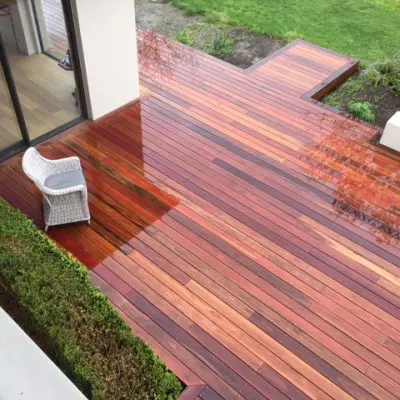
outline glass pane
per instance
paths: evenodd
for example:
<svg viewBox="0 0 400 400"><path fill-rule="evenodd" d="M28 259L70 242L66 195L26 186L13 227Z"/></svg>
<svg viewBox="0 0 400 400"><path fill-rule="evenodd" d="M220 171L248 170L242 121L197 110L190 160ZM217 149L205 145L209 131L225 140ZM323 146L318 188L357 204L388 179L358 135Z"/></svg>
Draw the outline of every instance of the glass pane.
<svg viewBox="0 0 400 400"><path fill-rule="evenodd" d="M42 39L45 44L45 49L47 53L58 59L64 57L66 50L69 48L67 31L66 28L61 0L38 0L41 4L43 12L45 29L42 30ZM37 13L40 13L40 4L37 11Z"/></svg>
<svg viewBox="0 0 400 400"><path fill-rule="evenodd" d="M17 143L22 141L22 137L19 126L14 109L11 99L7 84L1 64L0 65L0 135L0 152Z"/></svg>
<svg viewBox="0 0 400 400"><path fill-rule="evenodd" d="M69 51L69 45L65 27L62 5L60 0L32 0L32 2L22 2L10 13L12 18L16 15L22 19L23 13L31 13L31 18L23 24L17 25L17 31L14 23L14 40L16 45L8 47L8 54L15 83L30 138L35 139L77 118L81 115L76 92L76 87L72 65L65 57ZM19 34L18 29L22 30L24 35ZM28 7L23 9L24 4Z"/></svg>

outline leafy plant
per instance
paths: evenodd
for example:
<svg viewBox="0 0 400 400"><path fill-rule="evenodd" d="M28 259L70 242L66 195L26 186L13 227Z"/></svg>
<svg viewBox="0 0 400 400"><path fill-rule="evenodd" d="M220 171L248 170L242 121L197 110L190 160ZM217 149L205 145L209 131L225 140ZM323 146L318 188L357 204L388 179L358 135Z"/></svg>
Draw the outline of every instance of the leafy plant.
<svg viewBox="0 0 400 400"><path fill-rule="evenodd" d="M210 53L210 54L218 58L223 58L229 55L233 52L233 45L234 43L232 39L231 39L227 36L218 36L213 42L211 46Z"/></svg>
<svg viewBox="0 0 400 400"><path fill-rule="evenodd" d="M368 67L362 74L361 79L365 80L373 86L376 87L381 84L383 83L383 77L382 75L376 68L372 67Z"/></svg>
<svg viewBox="0 0 400 400"><path fill-rule="evenodd" d="M372 123L375 121L375 116L372 110L372 107L370 103L366 102L350 102L347 106L349 112L356 117L362 120Z"/></svg>
<svg viewBox="0 0 400 400"><path fill-rule="evenodd" d="M362 87L363 87L364 83L359 77L354 77L356 78L351 78L341 85L339 89L334 91L325 98L324 102L329 105L336 108L341 108L342 104L347 102L355 97Z"/></svg>
<svg viewBox="0 0 400 400"><path fill-rule="evenodd" d="M180 42L189 46L192 46L193 44L193 39L189 33L186 29L184 29L174 36L174 39Z"/></svg>
<svg viewBox="0 0 400 400"><path fill-rule="evenodd" d="M372 64L362 73L362 77L374 86L383 85L389 87L395 91L400 96L400 61L398 58L394 58L375 62Z"/></svg>
<svg viewBox="0 0 400 400"><path fill-rule="evenodd" d="M380 110L382 101L386 93L393 91L396 95L400 96L400 59L398 58L389 59L375 62L364 68L360 74L348 80L335 91L325 97L324 102L339 109L346 110L361 119L370 122L375 122L375 116L371 108ZM378 124L382 123L378 117Z"/></svg>
<svg viewBox="0 0 400 400"><path fill-rule="evenodd" d="M9 207L5 201L0 198L0 280L30 314L40 329L47 332L53 347L60 350L52 355L55 362L61 368L90 400L122 399L175 400L181 391L181 384L143 341L133 335L130 329L107 300L106 296L97 290L90 282L86 268L76 260L59 249L49 238L38 231L30 220L18 211Z"/></svg>

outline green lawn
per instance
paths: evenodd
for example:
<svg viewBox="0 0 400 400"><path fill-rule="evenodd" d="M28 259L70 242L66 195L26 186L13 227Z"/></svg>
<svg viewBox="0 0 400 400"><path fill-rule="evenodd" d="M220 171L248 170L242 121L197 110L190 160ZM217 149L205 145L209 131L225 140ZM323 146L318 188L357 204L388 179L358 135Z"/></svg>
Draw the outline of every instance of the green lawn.
<svg viewBox="0 0 400 400"><path fill-rule="evenodd" d="M301 38L316 44L359 59L365 64L378 60L400 55L400 0L169 0L173 4L182 8L189 14L204 14L208 20L215 22L224 21L233 25L244 26L254 33L269 35L287 40Z"/></svg>

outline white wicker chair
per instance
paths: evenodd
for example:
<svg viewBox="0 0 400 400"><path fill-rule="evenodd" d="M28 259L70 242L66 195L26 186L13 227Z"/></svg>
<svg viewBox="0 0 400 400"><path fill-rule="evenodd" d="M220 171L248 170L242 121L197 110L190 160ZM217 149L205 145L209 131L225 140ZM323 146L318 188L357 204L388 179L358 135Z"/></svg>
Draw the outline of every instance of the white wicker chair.
<svg viewBox="0 0 400 400"><path fill-rule="evenodd" d="M81 221L87 221L90 225L90 215L88 203L87 187L79 159L78 157L72 157L56 160L50 160L43 157L39 153L35 148L31 147L25 152L22 162L24 173L32 180L43 195L43 204L45 224L45 231L50 226L71 223Z"/></svg>

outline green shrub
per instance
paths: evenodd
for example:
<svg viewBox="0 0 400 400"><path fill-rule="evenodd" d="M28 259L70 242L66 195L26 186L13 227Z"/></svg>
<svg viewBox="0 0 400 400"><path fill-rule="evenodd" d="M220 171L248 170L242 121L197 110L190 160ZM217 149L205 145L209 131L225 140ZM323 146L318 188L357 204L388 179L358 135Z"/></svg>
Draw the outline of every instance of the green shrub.
<svg viewBox="0 0 400 400"><path fill-rule="evenodd" d="M192 46L193 44L193 39L189 33L186 29L184 29L174 36L174 39L180 42L189 46Z"/></svg>
<svg viewBox="0 0 400 400"><path fill-rule="evenodd" d="M371 66L367 68L366 68L361 77L363 79L368 83L375 87L383 83L383 75L375 68Z"/></svg>
<svg viewBox="0 0 400 400"><path fill-rule="evenodd" d="M128 327L108 301L105 295L99 292L90 282L87 271L79 262L63 252L46 236L37 231L32 222L18 211L9 207L6 202L0 199L0 278L20 303L30 314L40 327L47 332L60 354L56 354L54 361L72 380L88 398L97 400L142 399L172 400L177 398L181 391L180 383L143 341L133 335Z"/></svg>
<svg viewBox="0 0 400 400"><path fill-rule="evenodd" d="M372 123L375 121L375 116L372 110L371 104L367 102L350 102L347 106L349 112L356 117L362 120Z"/></svg>
<svg viewBox="0 0 400 400"><path fill-rule="evenodd" d="M400 58L394 58L375 62L365 69L361 76L374 86L383 85L389 87L395 91L397 95L400 95Z"/></svg>
<svg viewBox="0 0 400 400"><path fill-rule="evenodd" d="M213 42L211 46L210 53L212 55L218 58L223 58L229 55L233 52L233 44L234 44L233 40L226 36L218 36Z"/></svg>

